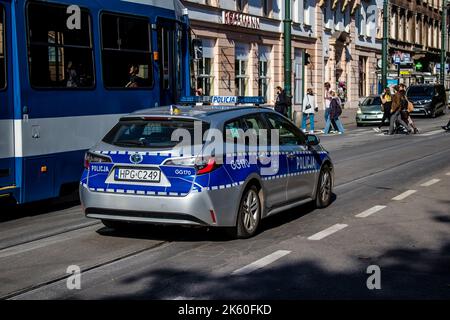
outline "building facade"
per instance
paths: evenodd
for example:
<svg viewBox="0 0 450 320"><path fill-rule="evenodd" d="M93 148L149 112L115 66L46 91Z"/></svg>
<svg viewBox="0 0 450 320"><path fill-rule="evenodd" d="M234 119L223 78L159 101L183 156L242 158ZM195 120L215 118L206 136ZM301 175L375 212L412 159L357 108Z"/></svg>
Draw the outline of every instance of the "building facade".
<svg viewBox="0 0 450 320"><path fill-rule="evenodd" d="M334 88L339 89L346 107L357 107L360 97L379 93L382 43L382 18L383 0L291 0L292 38L292 93L295 109L299 111L306 88L313 87L318 97L318 101L323 101L323 82L330 82ZM284 83L283 42L283 22L285 15L285 0L187 0L183 3L188 9L194 37L201 40L204 56L195 60L194 79L196 87L202 88L205 95L256 95L265 96L270 104L274 103L275 87ZM390 56L393 60L398 52L409 53L412 61L422 58L424 69L436 66L427 62L436 60L440 45L439 6L438 0L390 0ZM310 57L309 63L305 63L305 53ZM391 68L395 72L396 65L392 63Z"/></svg>
<svg viewBox="0 0 450 320"><path fill-rule="evenodd" d="M390 23L389 38L390 45L389 54L392 59L391 70L392 77L395 77L396 70L400 72L400 81L407 84L439 81L440 57L442 44L441 40L442 14L442 0L391 0L389 5L390 15ZM447 40L446 49L447 53L450 49L449 42ZM400 61L400 68L398 69L395 63ZM446 68L448 71L448 64Z"/></svg>

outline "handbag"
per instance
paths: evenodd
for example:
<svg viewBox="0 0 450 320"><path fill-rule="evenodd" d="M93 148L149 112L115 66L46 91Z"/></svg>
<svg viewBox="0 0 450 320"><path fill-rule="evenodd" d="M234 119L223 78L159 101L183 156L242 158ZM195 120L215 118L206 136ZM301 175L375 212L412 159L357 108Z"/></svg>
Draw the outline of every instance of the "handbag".
<svg viewBox="0 0 450 320"><path fill-rule="evenodd" d="M306 111L312 108L310 104L309 98L307 95L308 103L305 108L305 112Z"/></svg>

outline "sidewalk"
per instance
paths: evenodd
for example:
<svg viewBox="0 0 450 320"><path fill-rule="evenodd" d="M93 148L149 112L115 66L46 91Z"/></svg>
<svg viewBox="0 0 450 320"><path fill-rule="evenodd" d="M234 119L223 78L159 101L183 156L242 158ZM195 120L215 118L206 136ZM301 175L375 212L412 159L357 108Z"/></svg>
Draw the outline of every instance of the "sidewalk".
<svg viewBox="0 0 450 320"><path fill-rule="evenodd" d="M340 117L340 119L344 127L348 125L355 124L355 118L357 110L357 109L353 108L349 109L343 109L343 113ZM321 130L325 127L324 110L319 110L319 112L315 113L315 130ZM295 124L299 127L301 127L302 115L301 113L297 112L296 113L296 117L294 121ZM308 130L309 128L309 121L308 123Z"/></svg>

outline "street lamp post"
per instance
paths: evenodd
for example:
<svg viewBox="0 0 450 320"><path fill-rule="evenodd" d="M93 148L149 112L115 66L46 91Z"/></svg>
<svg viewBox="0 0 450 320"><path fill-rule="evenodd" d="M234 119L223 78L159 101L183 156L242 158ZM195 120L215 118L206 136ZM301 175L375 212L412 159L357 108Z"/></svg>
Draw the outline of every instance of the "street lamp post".
<svg viewBox="0 0 450 320"><path fill-rule="evenodd" d="M447 19L447 0L442 0L442 11L441 32L441 53L440 74L440 82L445 85L446 65L446 47Z"/></svg>
<svg viewBox="0 0 450 320"><path fill-rule="evenodd" d="M291 96L291 90L292 72L291 49L291 0L285 0L285 7L284 30L284 86L285 92L288 98L292 97ZM290 106L288 110L288 115L292 120L292 107Z"/></svg>
<svg viewBox="0 0 450 320"><path fill-rule="evenodd" d="M387 83L388 61L388 38L389 16L389 9L388 0L384 0L383 3L383 31L382 52L382 89L386 88L387 87ZM442 0L445 1L447 0Z"/></svg>

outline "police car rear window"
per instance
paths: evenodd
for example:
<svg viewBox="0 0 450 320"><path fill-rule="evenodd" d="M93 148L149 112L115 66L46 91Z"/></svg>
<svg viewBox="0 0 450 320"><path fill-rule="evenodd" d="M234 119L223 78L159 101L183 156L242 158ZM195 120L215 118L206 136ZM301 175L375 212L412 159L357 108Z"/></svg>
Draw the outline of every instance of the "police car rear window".
<svg viewBox="0 0 450 320"><path fill-rule="evenodd" d="M176 129L183 129L188 131L190 135L191 145L195 141L194 136L194 131L195 123L193 120L175 119L161 119L156 120L153 119L149 120L122 120L107 134L103 140L103 142L117 146L124 147L151 148L171 148L183 141L178 140L172 141L173 134ZM209 124L202 122L202 135L209 129Z"/></svg>

